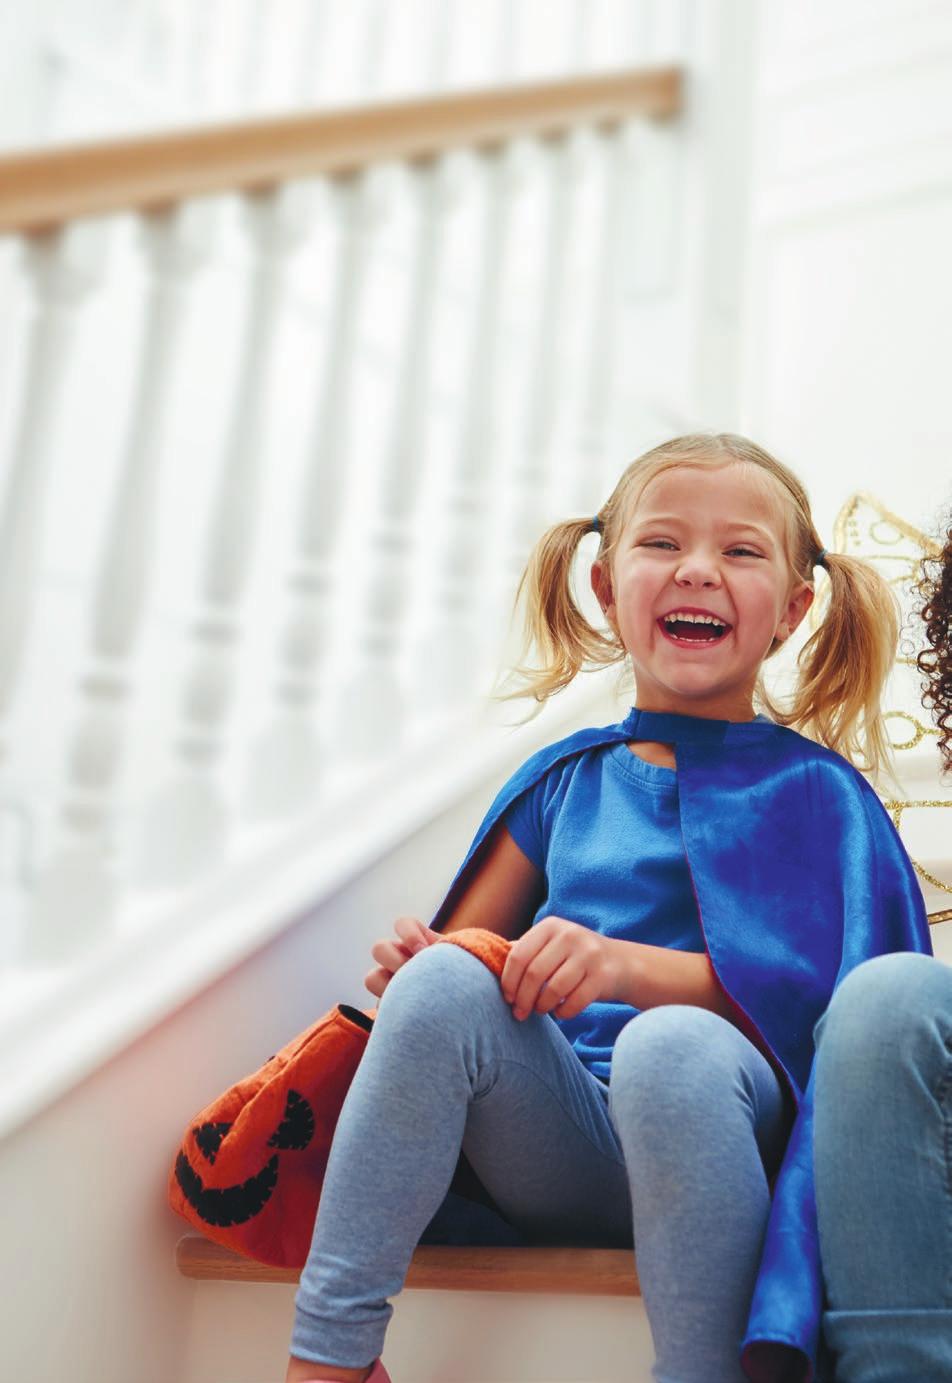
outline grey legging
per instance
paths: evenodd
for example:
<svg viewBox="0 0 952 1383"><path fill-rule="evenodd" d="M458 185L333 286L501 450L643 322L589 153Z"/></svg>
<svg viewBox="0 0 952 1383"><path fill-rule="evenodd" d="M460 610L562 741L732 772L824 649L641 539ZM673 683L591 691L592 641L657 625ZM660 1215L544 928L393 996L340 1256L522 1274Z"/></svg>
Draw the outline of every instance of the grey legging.
<svg viewBox="0 0 952 1383"><path fill-rule="evenodd" d="M675 1004L633 1016L615 1042L609 1088L590 1073L548 1014L516 1021L495 977L474 955L447 943L419 952L393 976L379 1003L376 1023L345 1101L333 1141L311 1251L298 1288L291 1353L305 1360L363 1368L381 1354L392 1307L387 1300L401 1290L412 1253L447 1195L461 1148L502 1215L532 1242L638 1247L638 1270L657 1357L654 1377L662 1383L740 1383L739 1351L758 1265L769 1205L768 1180L782 1154L785 1130L782 1091L768 1063L736 1028L708 1011Z"/></svg>

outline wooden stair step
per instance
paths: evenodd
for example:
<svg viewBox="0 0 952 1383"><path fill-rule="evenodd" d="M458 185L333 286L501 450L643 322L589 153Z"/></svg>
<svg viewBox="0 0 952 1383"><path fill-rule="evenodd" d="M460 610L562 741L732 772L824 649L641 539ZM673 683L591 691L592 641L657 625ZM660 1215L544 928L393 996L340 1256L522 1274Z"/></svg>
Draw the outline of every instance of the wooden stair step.
<svg viewBox="0 0 952 1383"><path fill-rule="evenodd" d="M405 1286L412 1289L550 1293L617 1296L641 1295L632 1250L626 1249L533 1246L523 1247L419 1245L413 1255ZM186 1234L177 1242L176 1261L181 1274L192 1279L268 1283L297 1283L301 1269L273 1267L248 1259L198 1234Z"/></svg>

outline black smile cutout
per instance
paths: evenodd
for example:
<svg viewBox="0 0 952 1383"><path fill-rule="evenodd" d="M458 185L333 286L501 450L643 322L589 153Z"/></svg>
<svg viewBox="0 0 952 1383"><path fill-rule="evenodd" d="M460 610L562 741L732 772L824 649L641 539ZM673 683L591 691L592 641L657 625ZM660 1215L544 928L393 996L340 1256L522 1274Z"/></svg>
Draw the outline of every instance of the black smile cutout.
<svg viewBox="0 0 952 1383"><path fill-rule="evenodd" d="M206 1188L201 1177L192 1166L183 1150L179 1152L175 1166L176 1179L186 1199L202 1220L209 1225L226 1226L246 1223L262 1210L273 1194L278 1179L278 1156L276 1151L261 1170L243 1182L226 1188ZM302 1150L310 1144L315 1132L314 1112L307 1100L295 1090L288 1090L283 1119L266 1144L280 1150ZM232 1127L231 1123L206 1123L193 1130L196 1143L209 1165L214 1165L222 1144Z"/></svg>

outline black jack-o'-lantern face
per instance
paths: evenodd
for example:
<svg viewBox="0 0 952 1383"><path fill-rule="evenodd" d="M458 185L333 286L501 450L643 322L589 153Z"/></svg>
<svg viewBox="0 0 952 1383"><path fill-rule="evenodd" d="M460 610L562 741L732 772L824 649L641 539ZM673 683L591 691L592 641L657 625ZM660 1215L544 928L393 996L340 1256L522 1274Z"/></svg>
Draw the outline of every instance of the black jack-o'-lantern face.
<svg viewBox="0 0 952 1383"><path fill-rule="evenodd" d="M242 1182L225 1188L206 1188L200 1175L192 1166L184 1151L180 1151L175 1163L175 1177L187 1201L206 1224L224 1227L246 1223L261 1211L273 1194L278 1179L278 1151L271 1157L262 1169ZM266 1144L278 1150L303 1150L310 1144L315 1132L314 1112L307 1100L295 1090L288 1090L283 1119ZM214 1165L220 1149L232 1126L224 1122L203 1124L193 1129L196 1144L209 1165Z"/></svg>

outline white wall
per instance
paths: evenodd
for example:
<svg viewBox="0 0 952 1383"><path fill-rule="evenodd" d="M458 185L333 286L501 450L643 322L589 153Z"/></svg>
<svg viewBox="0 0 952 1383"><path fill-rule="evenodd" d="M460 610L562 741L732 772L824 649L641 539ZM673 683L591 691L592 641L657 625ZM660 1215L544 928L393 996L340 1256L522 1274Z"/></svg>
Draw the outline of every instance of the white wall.
<svg viewBox="0 0 952 1383"><path fill-rule="evenodd" d="M758 42L753 110L754 149L741 363L740 428L793 466L811 494L819 534L832 547L834 518L849 495L868 491L885 509L932 537L945 532L952 504L952 422L947 379L952 346L952 11L947 4L816 0L796 5L767 0ZM952 782L941 779L934 739L926 738L913 751L896 754L908 798L949 805L906 810L900 829L909 853L938 880L923 885L930 912L952 907ZM877 550L870 538L883 537L881 569L892 579L899 569L889 555L915 551L888 524L876 526L867 508L853 534L863 556ZM900 667L888 687L884 707L932 725L920 704L921 678ZM932 929L937 954L952 960L952 922ZM909 721L896 720L891 731L896 742L908 738ZM911 647L921 647L922 629L910 624ZM915 596L898 586L907 610L917 609Z"/></svg>
<svg viewBox="0 0 952 1383"><path fill-rule="evenodd" d="M921 527L935 529L942 509L952 501L952 414L948 406L948 367L952 354L952 177L952 11L947 4L846 0L790 5L768 0L760 42L754 119L756 140L741 413L745 430L789 461L807 482L824 537L841 502L852 490L872 490L891 509Z"/></svg>
<svg viewBox="0 0 952 1383"><path fill-rule="evenodd" d="M632 183L632 229L627 258L626 311L628 353L620 369L627 405L622 413L631 425L624 455L615 458L616 472L647 447L692 429L734 429L738 427L743 296L752 135L750 110L759 15L755 0L721 0L685 6L680 46L686 74L685 111L677 127L646 129L641 133L641 159Z"/></svg>

